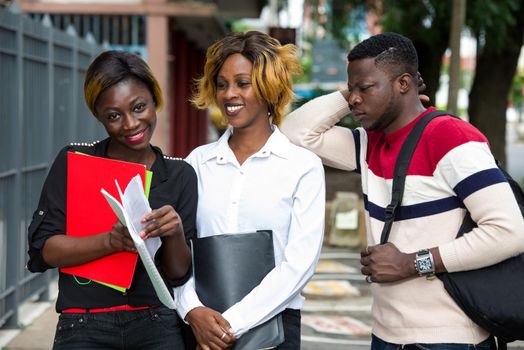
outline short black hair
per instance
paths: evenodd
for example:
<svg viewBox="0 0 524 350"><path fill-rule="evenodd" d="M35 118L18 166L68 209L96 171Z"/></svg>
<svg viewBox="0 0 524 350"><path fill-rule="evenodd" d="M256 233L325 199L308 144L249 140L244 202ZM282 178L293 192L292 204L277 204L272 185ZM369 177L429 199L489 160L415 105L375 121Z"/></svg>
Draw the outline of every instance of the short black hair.
<svg viewBox="0 0 524 350"><path fill-rule="evenodd" d="M363 41L354 47L349 53L347 57L348 62L368 58L375 58L375 63L377 67L389 66L387 70L397 76L404 73L408 73L415 77L418 71L418 58L416 50L411 40L397 33L390 32L386 32L371 37Z"/></svg>
<svg viewBox="0 0 524 350"><path fill-rule="evenodd" d="M89 66L85 75L84 84L84 97L87 105L93 115L97 116L96 105L99 96L106 90L119 83L128 79L133 79L145 85L152 96L157 110L161 108L163 104L162 92L158 82L154 76L150 68L142 58L135 54L127 51L117 50L109 50L98 55Z"/></svg>

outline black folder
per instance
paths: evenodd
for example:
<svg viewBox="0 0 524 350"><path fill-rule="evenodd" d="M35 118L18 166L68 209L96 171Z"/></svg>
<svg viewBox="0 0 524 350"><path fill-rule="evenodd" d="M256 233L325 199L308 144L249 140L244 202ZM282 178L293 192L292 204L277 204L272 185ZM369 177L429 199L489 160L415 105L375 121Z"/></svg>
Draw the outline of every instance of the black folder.
<svg viewBox="0 0 524 350"><path fill-rule="evenodd" d="M272 231L265 230L253 232L234 234L224 234L194 239L192 242L194 275L196 292L203 304L219 312L223 312L240 300L259 284L269 271L275 267ZM284 335L281 314L250 330L239 338L234 345L233 350L248 350L274 348L284 341Z"/></svg>

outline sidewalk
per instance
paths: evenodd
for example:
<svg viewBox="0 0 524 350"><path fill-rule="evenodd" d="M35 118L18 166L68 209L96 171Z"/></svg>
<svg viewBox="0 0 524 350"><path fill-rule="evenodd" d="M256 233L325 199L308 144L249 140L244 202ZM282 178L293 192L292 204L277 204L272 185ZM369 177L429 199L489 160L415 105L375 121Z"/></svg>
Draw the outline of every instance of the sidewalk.
<svg viewBox="0 0 524 350"><path fill-rule="evenodd" d="M52 347L56 324L58 319L58 315L55 311L54 306L54 297L53 300L48 302L27 302L21 306L19 316L19 322L23 328L8 330L0 329L0 349L4 350L43 350L51 349ZM54 285L52 289L57 289Z"/></svg>

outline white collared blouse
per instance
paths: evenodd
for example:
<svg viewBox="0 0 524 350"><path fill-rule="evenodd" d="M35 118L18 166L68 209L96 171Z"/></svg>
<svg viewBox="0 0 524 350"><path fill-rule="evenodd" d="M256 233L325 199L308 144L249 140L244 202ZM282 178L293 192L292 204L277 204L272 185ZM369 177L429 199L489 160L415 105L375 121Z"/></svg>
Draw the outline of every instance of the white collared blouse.
<svg viewBox="0 0 524 350"><path fill-rule="evenodd" d="M228 233L238 233L269 229L273 231L273 235L276 267L267 275L261 283L239 302L223 313L237 336L264 322L287 308L300 309L305 301L300 292L313 274L320 252L323 240L325 200L325 183L323 167L319 158L311 152L293 144L273 125L273 133L263 147L240 165L228 144L233 129L229 127L219 141L196 148L186 159L194 168L197 174L199 198L197 213L197 237ZM202 305L194 290L194 282L191 278L184 286L177 288L178 311L183 320L189 310Z"/></svg>

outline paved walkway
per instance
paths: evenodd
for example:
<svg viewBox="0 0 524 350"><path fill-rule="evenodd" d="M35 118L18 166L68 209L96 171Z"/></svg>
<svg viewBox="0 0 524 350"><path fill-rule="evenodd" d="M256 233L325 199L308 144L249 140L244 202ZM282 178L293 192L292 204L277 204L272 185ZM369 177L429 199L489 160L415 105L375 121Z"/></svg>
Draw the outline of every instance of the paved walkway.
<svg viewBox="0 0 524 350"><path fill-rule="evenodd" d="M17 334L1 349L18 350L46 350L52 348L55 327L58 319L58 314L55 312L53 303L33 303L35 308L40 309L40 313L37 318L23 329L18 331ZM9 337L8 331L0 331L0 344L1 346L3 337L6 341Z"/></svg>

